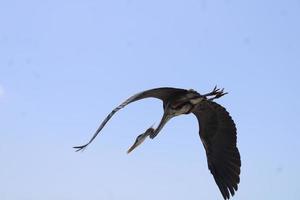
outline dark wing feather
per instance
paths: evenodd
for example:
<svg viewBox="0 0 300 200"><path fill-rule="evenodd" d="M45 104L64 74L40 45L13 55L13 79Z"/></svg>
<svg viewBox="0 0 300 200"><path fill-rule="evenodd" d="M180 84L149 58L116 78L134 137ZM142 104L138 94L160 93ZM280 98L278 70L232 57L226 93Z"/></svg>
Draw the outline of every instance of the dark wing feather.
<svg viewBox="0 0 300 200"><path fill-rule="evenodd" d="M169 96L178 92L184 92L187 90L182 89L165 87L163 88L157 88L144 91L136 94L132 96L125 101L113 110L108 115L103 121L98 128L92 137L89 141L89 142L84 145L73 147L77 149L76 151L78 151L82 150L90 144L96 137L106 124L113 115L119 110L123 108L127 105L131 103L142 99L151 97L153 98L157 98L163 101L163 102L167 101L167 100Z"/></svg>
<svg viewBox="0 0 300 200"><path fill-rule="evenodd" d="M214 102L210 101L203 101L198 105L193 112L196 116L198 120L200 128L200 132L199 133L207 154L208 167L212 174L221 192L224 199L229 199L230 195L233 196L238 187L241 163L240 159L240 155L236 145L236 128L234 122L228 112L220 105Z"/></svg>

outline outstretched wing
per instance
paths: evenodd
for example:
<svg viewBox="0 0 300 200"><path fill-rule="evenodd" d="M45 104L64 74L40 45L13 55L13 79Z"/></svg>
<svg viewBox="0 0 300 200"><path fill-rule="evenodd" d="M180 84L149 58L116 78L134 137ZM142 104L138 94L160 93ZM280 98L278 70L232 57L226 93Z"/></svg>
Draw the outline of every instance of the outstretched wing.
<svg viewBox="0 0 300 200"><path fill-rule="evenodd" d="M238 188L241 163L240 156L239 152L236 145L236 128L234 122L228 112L220 105L214 102L210 101L203 101L197 106L193 112L196 116L198 120L200 128L199 132L201 140L205 148L207 156L208 167L212 174L222 194L224 199L229 199L230 197L229 191L232 197Z"/></svg>
<svg viewBox="0 0 300 200"><path fill-rule="evenodd" d="M123 108L127 105L131 103L142 99L151 97L153 98L157 98L163 101L163 102L167 101L168 97L173 94L180 92L184 92L187 90L177 88L173 88L166 87L162 88L157 88L144 91L136 94L132 96L125 101L113 110L108 115L100 125L92 137L89 141L89 142L84 145L80 146L76 146L73 148L78 149L75 151L79 151L82 150L88 146L96 137L106 124L113 115L119 110Z"/></svg>

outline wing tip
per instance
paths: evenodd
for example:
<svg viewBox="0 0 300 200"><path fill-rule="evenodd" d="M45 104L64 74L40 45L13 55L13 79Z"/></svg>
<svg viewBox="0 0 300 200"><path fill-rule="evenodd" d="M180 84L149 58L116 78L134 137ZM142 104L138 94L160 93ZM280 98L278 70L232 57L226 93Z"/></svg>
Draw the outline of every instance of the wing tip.
<svg viewBox="0 0 300 200"><path fill-rule="evenodd" d="M80 146L76 146L72 147L75 149L75 152L84 151L86 149L87 145L88 144Z"/></svg>
<svg viewBox="0 0 300 200"><path fill-rule="evenodd" d="M219 189L224 199L225 200L229 199L235 195L235 193L238 189L238 185L240 181L239 178L239 174L238 176L238 180L233 180L229 181L228 178L228 177L224 176L224 174L222 175L219 170L216 169L214 165L210 165L209 167L212 174Z"/></svg>

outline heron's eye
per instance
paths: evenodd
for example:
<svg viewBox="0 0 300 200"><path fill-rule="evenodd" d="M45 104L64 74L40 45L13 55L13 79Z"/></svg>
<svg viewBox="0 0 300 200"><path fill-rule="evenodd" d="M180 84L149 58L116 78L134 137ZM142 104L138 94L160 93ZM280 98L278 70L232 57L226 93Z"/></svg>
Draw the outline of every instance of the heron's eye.
<svg viewBox="0 0 300 200"><path fill-rule="evenodd" d="M137 141L141 140L143 136L141 135L140 134L137 138Z"/></svg>

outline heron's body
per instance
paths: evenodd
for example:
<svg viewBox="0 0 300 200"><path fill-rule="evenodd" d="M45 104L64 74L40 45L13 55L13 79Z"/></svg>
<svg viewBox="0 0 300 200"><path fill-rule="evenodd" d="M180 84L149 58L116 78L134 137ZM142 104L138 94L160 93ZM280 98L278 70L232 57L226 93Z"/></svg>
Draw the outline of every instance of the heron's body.
<svg viewBox="0 0 300 200"><path fill-rule="evenodd" d="M83 149L92 142L108 121L116 112L130 103L142 99L151 97L159 99L163 101L164 114L157 128L155 129L151 127L147 129L147 131L137 137L136 141L128 151L128 154L139 145L148 137L154 139L168 121L172 118L179 115L192 113L197 117L199 124L199 135L206 151L208 166L221 192L224 199L229 199L231 194L233 196L238 187L241 163L239 151L236 146L236 128L234 122L227 111L220 105L214 102L213 100L224 95L223 91L215 88L212 92L202 95L195 91L176 88L157 88L139 93L131 97L115 109L107 116L89 142L82 146L74 147L79 150Z"/></svg>

